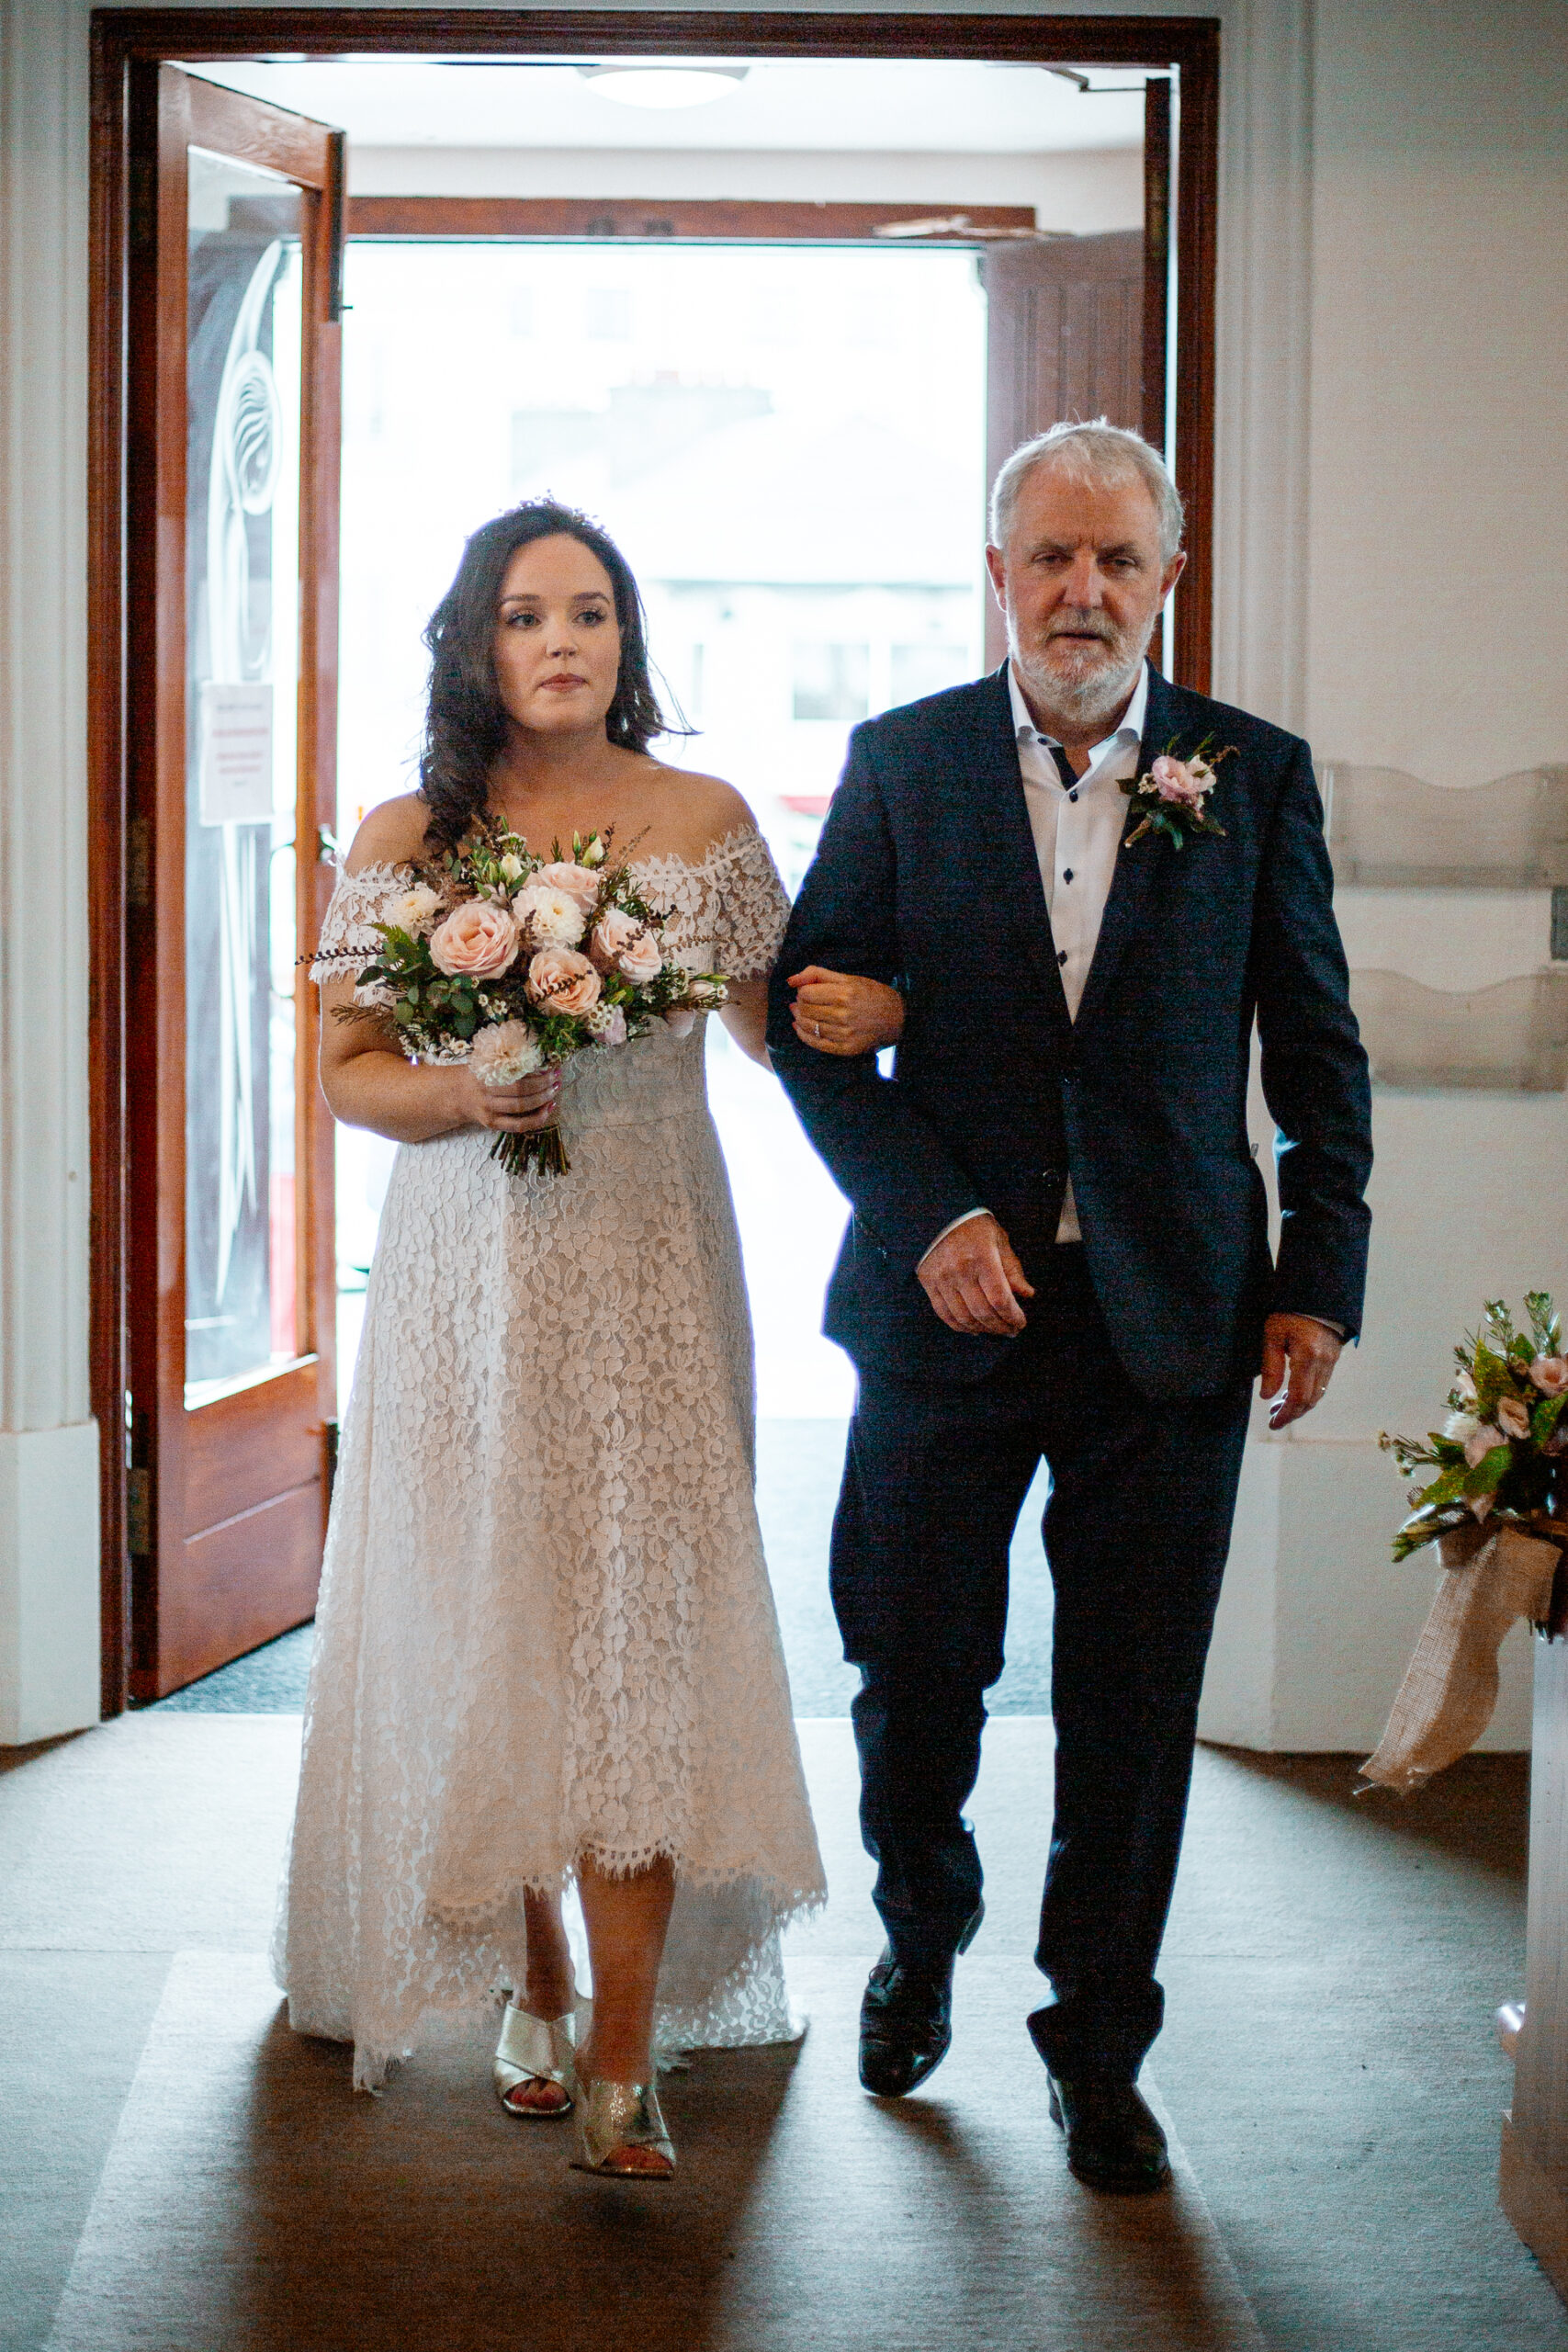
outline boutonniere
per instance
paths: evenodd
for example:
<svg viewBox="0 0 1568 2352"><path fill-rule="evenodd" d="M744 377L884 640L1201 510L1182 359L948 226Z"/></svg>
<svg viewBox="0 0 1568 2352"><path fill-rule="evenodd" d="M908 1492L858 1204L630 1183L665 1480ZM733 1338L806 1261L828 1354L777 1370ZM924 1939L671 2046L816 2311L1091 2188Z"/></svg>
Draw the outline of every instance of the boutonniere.
<svg viewBox="0 0 1568 2352"><path fill-rule="evenodd" d="M1176 758L1169 747L1155 760L1148 773L1123 780L1120 789L1132 799L1138 820L1124 838L1129 847L1151 832L1165 834L1179 851L1192 833L1225 838L1225 832L1206 806L1214 788L1218 765L1235 752L1234 745L1213 752L1212 737L1206 737L1185 760Z"/></svg>

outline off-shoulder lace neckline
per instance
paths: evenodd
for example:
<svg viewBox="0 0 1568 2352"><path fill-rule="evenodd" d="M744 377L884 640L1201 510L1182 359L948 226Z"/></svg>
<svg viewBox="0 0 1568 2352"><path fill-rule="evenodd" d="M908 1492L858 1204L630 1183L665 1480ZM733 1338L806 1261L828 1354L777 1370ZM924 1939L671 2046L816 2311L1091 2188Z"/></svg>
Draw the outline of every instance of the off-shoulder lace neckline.
<svg viewBox="0 0 1568 2352"><path fill-rule="evenodd" d="M762 841L763 837L755 826L739 824L709 844L700 859L694 860L678 851L654 854L630 861L633 872L677 866L694 874L701 874L748 841ZM341 879L348 884L414 874L417 870L415 860L373 860L351 872L345 865L340 869Z"/></svg>

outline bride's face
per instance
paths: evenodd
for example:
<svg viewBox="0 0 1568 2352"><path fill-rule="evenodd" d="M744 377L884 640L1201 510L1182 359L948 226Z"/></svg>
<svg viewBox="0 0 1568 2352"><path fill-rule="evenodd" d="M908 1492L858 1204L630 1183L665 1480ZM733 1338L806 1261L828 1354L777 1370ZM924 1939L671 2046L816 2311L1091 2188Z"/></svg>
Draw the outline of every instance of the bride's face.
<svg viewBox="0 0 1568 2352"><path fill-rule="evenodd" d="M516 550L502 581L494 643L494 670L502 702L514 726L531 731L559 734L602 729L615 690L622 651L611 578L592 551L570 536L560 534L536 541Z"/></svg>

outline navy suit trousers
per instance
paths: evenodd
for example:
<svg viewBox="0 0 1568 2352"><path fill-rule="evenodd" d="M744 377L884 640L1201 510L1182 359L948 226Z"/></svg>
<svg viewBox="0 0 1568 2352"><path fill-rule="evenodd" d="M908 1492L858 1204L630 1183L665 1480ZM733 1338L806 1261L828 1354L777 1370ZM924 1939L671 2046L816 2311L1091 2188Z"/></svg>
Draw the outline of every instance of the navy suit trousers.
<svg viewBox="0 0 1568 2352"><path fill-rule="evenodd" d="M832 1597L848 1658L863 1674L852 1713L863 1778L862 1836L878 1868L874 1898L896 1954L916 1963L950 1955L981 1895L981 1860L963 1811L977 1775L987 1688L1002 1673L1010 1542L1041 1457L1053 1481L1043 1532L1055 1589L1053 1707L1056 1736L1055 1812L1036 1959L1055 1996L1038 2020L1043 2051L1056 2072L1104 2070L1131 2078L1159 2028L1164 2002L1155 1973L1184 1829L1201 1685L1229 1541L1248 1412L1249 1382L1207 1397L1156 1401L1143 1394L1115 1355L1078 1245L1029 1253L1038 1295L1026 1304L1030 1327L997 1372L974 1385L863 1377L832 1540Z"/></svg>

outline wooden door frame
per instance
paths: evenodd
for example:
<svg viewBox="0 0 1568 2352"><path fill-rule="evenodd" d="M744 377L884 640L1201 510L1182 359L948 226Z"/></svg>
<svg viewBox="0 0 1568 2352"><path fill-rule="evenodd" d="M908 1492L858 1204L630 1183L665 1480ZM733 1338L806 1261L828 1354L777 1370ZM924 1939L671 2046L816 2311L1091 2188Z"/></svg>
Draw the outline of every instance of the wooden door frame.
<svg viewBox="0 0 1568 2352"><path fill-rule="evenodd" d="M1174 239L1179 288L1174 458L1189 512L1189 565L1177 614L1175 674L1202 691L1209 682L1213 618L1213 529L1220 32L1218 18L584 10L361 8L320 6L95 10L92 20L88 488L88 684L92 1402L101 1435L103 1713L119 1713L128 1702L130 1629L126 1535L127 1258L125 987L128 904L141 880L127 833L128 657L128 240L134 208L154 200L155 190L130 183L129 94L131 64L213 61L286 51L299 57L390 54L538 57L705 55L773 60L885 57L927 61L1175 68L1179 75L1179 158Z"/></svg>
<svg viewBox="0 0 1568 2352"><path fill-rule="evenodd" d="M325 1492L320 1429L335 1415L335 1261L332 1221L333 1133L316 1088L317 1005L306 989L296 1025L294 1326L299 1361L270 1379L206 1403L196 1419L185 1409L186 1247L186 898L189 730L187 653L187 191L189 150L201 147L293 182L301 192L305 369L299 390L299 615L294 907L299 944L309 954L324 911L330 876L315 857L319 827L335 822L336 457L340 440L335 258L342 232L342 135L169 65L138 62L130 75L132 170L142 206L128 254L127 381L135 424L128 449L126 514L139 517L137 560L127 564L128 624L139 655L128 676L125 779L131 872L125 916L123 1178L138 1204L126 1234L126 1293L145 1304L126 1324L125 1387L137 1400L128 1451L141 1500L142 1571L130 1581L131 1695L149 1699L209 1668L193 1646L189 1540L199 1535L209 1578L225 1545L254 1542L254 1514L280 1499L269 1480L292 1468L293 1571L274 1557L271 1581L217 1579L231 1611L230 1643L264 1637L283 1611L309 1609L308 1544L319 1561L321 1510L312 1536L310 1496ZM204 1497L205 1515L190 1525L192 1498Z"/></svg>

